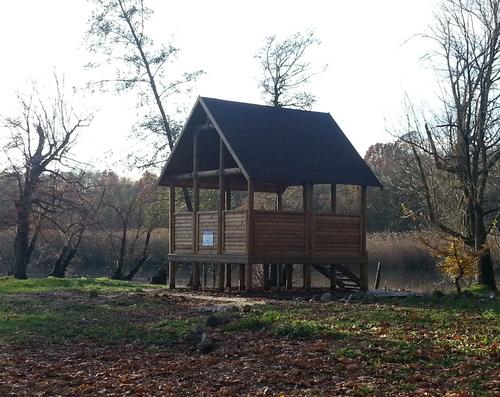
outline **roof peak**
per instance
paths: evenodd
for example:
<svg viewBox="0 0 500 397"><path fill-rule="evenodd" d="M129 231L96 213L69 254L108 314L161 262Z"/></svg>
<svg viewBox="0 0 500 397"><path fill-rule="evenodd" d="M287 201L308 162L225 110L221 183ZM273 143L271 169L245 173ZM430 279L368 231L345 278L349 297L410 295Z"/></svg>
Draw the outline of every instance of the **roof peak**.
<svg viewBox="0 0 500 397"><path fill-rule="evenodd" d="M287 107L259 104L248 102L237 101L211 97L199 96L199 99L206 101L217 101L227 103L232 103L237 105L252 106L263 108L268 108L277 111L284 111L299 112L315 114L319 114L330 115L330 112L323 112L311 110L307 110Z"/></svg>

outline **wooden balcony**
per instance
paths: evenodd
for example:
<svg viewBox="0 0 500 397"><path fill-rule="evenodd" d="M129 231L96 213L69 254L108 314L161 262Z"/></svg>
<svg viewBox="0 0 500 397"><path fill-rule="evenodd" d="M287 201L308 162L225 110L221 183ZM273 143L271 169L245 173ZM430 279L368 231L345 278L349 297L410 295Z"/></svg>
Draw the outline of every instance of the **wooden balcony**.
<svg viewBox="0 0 500 397"><path fill-rule="evenodd" d="M193 221L193 213L174 213L173 227L171 240L173 245L170 249L169 260L179 262L222 262L248 264L272 263L343 264L350 263L357 264L366 262L366 255L363 251L363 224L360 215L315 214L303 212L273 211L255 210L249 212L245 210L225 210L222 215L222 224L219 228L218 211L196 212L196 222ZM219 230L222 234L222 243L219 249ZM193 235L197 237L193 243ZM193 234L193 227L197 228ZM251 226L247 225L250 220Z"/></svg>

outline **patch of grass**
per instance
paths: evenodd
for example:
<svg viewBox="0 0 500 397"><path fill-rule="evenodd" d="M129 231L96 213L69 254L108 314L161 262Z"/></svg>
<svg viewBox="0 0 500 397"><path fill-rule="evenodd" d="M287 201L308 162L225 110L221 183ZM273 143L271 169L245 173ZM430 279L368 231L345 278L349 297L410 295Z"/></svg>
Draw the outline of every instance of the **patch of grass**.
<svg viewBox="0 0 500 397"><path fill-rule="evenodd" d="M82 305L68 304L63 310L47 309L41 313L36 311L36 307L24 311L19 307L5 305L0 307L0 343L23 343L33 341L43 341L47 343L58 343L72 341L83 341L88 340L110 344L131 343L141 343L147 345L161 345L170 344L183 337L197 322L193 319L179 319L145 322L128 322L126 316L120 317L116 308L106 305L95 306L82 304Z"/></svg>
<svg viewBox="0 0 500 397"><path fill-rule="evenodd" d="M474 294L488 294L492 292L489 288L489 287L483 284L473 284L469 286L462 289L464 293L466 291Z"/></svg>
<svg viewBox="0 0 500 397"><path fill-rule="evenodd" d="M240 317L237 321L230 323L224 327L225 330L230 332L241 331L246 331L257 330L265 328L269 328L272 324L280 320L282 316L279 312L272 310L268 310L261 312L263 311L254 312L250 314Z"/></svg>
<svg viewBox="0 0 500 397"><path fill-rule="evenodd" d="M336 335L332 327L320 322L312 320L291 320L276 324L273 330L273 334L294 339L312 339L320 337L332 336Z"/></svg>
<svg viewBox="0 0 500 397"><path fill-rule="evenodd" d="M112 280L108 278L65 278L63 279L50 277L43 279L39 279L17 280L13 278L0 278L0 294L33 293L39 293L55 291L63 291L84 292L95 297L101 293L118 292L141 292L148 289L157 289L166 288L166 286L145 284L116 280Z"/></svg>
<svg viewBox="0 0 500 397"><path fill-rule="evenodd" d="M279 312L275 310L265 310L259 311L245 315L236 321L225 326L225 330L230 332L241 331L249 331L263 329L269 329L273 335L295 339L313 339L322 336L333 336L336 334L331 326L317 321L305 319L299 319L293 318L303 312L301 310L292 313L288 312Z"/></svg>

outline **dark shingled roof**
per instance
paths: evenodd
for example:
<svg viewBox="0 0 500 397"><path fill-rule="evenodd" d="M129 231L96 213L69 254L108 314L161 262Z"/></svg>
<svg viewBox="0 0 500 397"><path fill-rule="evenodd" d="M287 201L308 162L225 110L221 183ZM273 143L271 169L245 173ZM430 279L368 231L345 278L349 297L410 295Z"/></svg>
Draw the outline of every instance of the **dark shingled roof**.
<svg viewBox="0 0 500 397"><path fill-rule="evenodd" d="M256 181L297 185L305 182L346 184L372 186L381 186L379 181L352 145L329 113L307 111L251 104L201 97L195 106L202 105L212 123L223 136L245 172ZM175 149L163 172L161 181L170 174L169 169L175 155Z"/></svg>

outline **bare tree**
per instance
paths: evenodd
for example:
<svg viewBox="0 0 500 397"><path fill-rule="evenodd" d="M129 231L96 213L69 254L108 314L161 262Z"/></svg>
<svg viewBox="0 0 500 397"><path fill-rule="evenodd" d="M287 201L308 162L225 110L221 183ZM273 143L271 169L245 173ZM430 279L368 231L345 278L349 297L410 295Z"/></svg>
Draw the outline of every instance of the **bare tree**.
<svg viewBox="0 0 500 397"><path fill-rule="evenodd" d="M150 247L152 232L162 224L166 223L165 216L167 214L166 205L167 200L164 194L156 189L156 175L146 173L137 183L126 179L119 179L111 174L107 179L101 217L108 220L108 238L113 248L111 254L113 263L111 278L118 279L131 280L150 258Z"/></svg>
<svg viewBox="0 0 500 397"><path fill-rule="evenodd" d="M444 78L442 102L442 109L425 121L410 108L408 132L401 138L410 144L418 168L424 200L426 204L429 221L440 230L456 238L460 238L478 254L478 282L496 290L492 259L488 244L488 236L499 220L500 200L492 183L497 172L500 158L500 89L500 17L499 0L444 0L429 38L437 45L438 50L429 55ZM450 188L445 191L435 187L445 180Z"/></svg>
<svg viewBox="0 0 500 397"><path fill-rule="evenodd" d="M51 190L49 195L52 199L51 211L45 215L46 225L40 234L54 259L50 276L64 278L68 269L78 252L85 233L95 221L97 212L102 204L102 200L104 191L98 186L93 186L86 181L87 177L85 173L78 174L72 173L66 173L63 178L52 177Z"/></svg>
<svg viewBox="0 0 500 397"><path fill-rule="evenodd" d="M310 81L312 77L325 69L315 69L312 62L308 58L308 53L313 47L321 44L312 31L307 33L297 33L280 42L275 36L266 37L264 45L258 52L256 57L260 62L262 73L260 84L267 102L271 105L276 106L294 107L302 109L310 109L316 100L313 94L303 90Z"/></svg>
<svg viewBox="0 0 500 397"><path fill-rule="evenodd" d="M119 91L136 89L140 104L145 106L146 111L143 120L139 125L138 135L141 140L150 140L149 150L145 158L140 159L140 167L145 168L164 163L169 152L173 149L180 127L169 115L174 111L171 95L188 92L192 83L204 72L200 70L184 73L175 79L173 71L167 71L168 67L176 58L180 50L170 44L157 46L146 32L146 23L153 11L145 6L143 0L94 0L95 9L90 19L87 39L90 50L95 53L99 52L105 55L105 64L118 65L113 78L100 80L100 84L112 83ZM191 212L192 206L188 190L184 188L183 193L186 206ZM170 106L170 113L166 110Z"/></svg>
<svg viewBox="0 0 500 397"><path fill-rule="evenodd" d="M15 178L17 190L15 199L16 227L14 248L15 256L15 277L21 279L27 278L27 268L30 256L35 246L39 233L38 227L33 230L33 208L36 206L43 209L46 204L37 195L37 189L43 174L59 175L61 167L68 165L71 161L67 156L75 144L80 128L88 126L91 116L82 117L78 116L65 99L63 86L56 77L55 81L56 89L55 96L44 100L35 87L31 96L26 99L19 96L20 112L18 116L5 119L4 127L10 132L7 141L3 147L3 151L10 165L9 173Z"/></svg>

